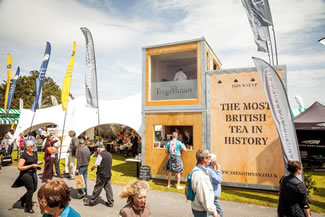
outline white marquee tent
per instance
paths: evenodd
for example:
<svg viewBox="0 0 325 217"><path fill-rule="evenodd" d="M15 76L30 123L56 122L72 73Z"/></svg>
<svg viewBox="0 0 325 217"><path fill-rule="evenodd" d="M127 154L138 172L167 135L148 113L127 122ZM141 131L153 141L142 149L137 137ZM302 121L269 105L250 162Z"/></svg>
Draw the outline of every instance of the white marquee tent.
<svg viewBox="0 0 325 217"><path fill-rule="evenodd" d="M99 100L99 111L100 125L107 124L121 124L132 128L138 132L142 137L144 134L144 130L141 126L142 121L141 108L141 93L127 98L115 100ZM70 138L67 131L74 130L78 136L79 135L88 129L93 127L98 126L97 108L92 108L87 105L85 96L81 96L69 102L66 119L64 132L64 136L62 148L62 157L64 158L70 142ZM37 109L35 115L32 126L32 130L35 130L47 125L56 124L61 134L62 134L65 113L62 109L62 105L58 105L42 109ZM20 132L24 132L25 134L29 131L34 113L29 109L23 109L21 112L19 123L16 129L15 136L18 136Z"/></svg>

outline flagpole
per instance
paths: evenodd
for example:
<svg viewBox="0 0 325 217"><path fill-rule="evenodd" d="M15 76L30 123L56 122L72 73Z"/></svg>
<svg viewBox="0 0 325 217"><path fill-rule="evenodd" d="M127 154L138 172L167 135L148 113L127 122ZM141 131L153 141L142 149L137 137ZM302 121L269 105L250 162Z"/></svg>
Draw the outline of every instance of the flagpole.
<svg viewBox="0 0 325 217"><path fill-rule="evenodd" d="M272 23L272 29L274 41L275 56L276 60L276 65L278 65L278 61L277 48L275 35L275 31L273 21Z"/></svg>
<svg viewBox="0 0 325 217"><path fill-rule="evenodd" d="M278 65L278 59L277 46L276 42L275 31L274 24L271 11L270 7L268 7L269 9L269 13L270 11L269 15L271 19L271 23L273 35L274 43L275 57L276 61L276 65Z"/></svg>
<svg viewBox="0 0 325 217"><path fill-rule="evenodd" d="M32 126L34 119L35 113L37 112L34 112L33 115L31 125L29 131L30 132L31 132Z"/></svg>
<svg viewBox="0 0 325 217"><path fill-rule="evenodd" d="M59 169L60 167L60 162L62 149L63 143L64 133L66 118L67 114L67 110L66 109L64 120L62 134L61 140L61 144L59 154L59 159L58 157L59 163Z"/></svg>
<svg viewBox="0 0 325 217"><path fill-rule="evenodd" d="M272 65L274 65L274 61L273 48L271 38L270 41L270 45L271 51L272 61Z"/></svg>
<svg viewBox="0 0 325 217"><path fill-rule="evenodd" d="M269 61L270 65L271 63L270 50L268 44L267 40L266 42L267 42L266 44L268 52Z"/></svg>
<svg viewBox="0 0 325 217"><path fill-rule="evenodd" d="M97 101L97 105L98 119L97 135L98 136L99 136L98 129L98 128L100 124L99 108L98 91L98 85L97 76L97 72L95 73L96 79L96 89L97 95L96 93Z"/></svg>

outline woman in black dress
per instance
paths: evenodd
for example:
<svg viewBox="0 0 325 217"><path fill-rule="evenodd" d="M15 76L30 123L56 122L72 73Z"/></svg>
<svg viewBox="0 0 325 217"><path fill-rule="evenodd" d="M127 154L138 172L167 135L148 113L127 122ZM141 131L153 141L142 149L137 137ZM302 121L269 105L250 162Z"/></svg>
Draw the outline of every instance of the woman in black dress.
<svg viewBox="0 0 325 217"><path fill-rule="evenodd" d="M303 172L303 168L301 162L297 161L288 161L287 169L290 173L290 175L281 178L280 183L280 194L278 208L278 217L311 217L310 212L309 205L307 197L307 192L305 184L298 178Z"/></svg>
<svg viewBox="0 0 325 217"><path fill-rule="evenodd" d="M12 186L14 188L20 187L24 185L27 190L27 191L19 200L22 206L25 206L24 211L28 213L34 213L33 209L32 208L33 204L32 200L33 194L36 191L37 187L37 179L36 168L38 167L37 162L38 158L37 157L37 153L34 153L33 150L34 145L32 141L27 141L26 144L26 148L24 153L22 154L18 164L18 169L20 173L18 177Z"/></svg>

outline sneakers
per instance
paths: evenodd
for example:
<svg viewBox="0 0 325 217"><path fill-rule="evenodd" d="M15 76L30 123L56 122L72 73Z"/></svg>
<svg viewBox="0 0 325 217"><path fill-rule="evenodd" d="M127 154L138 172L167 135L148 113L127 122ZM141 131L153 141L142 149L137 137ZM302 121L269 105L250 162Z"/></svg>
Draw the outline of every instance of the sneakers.
<svg viewBox="0 0 325 217"><path fill-rule="evenodd" d="M83 201L85 206L93 206L96 204L91 203L89 199L88 198L84 198Z"/></svg>
<svg viewBox="0 0 325 217"><path fill-rule="evenodd" d="M82 193L84 194L78 194L76 198L79 199L81 199L86 196L86 193Z"/></svg>
<svg viewBox="0 0 325 217"><path fill-rule="evenodd" d="M170 188L170 185L167 185L167 188Z"/></svg>
<svg viewBox="0 0 325 217"><path fill-rule="evenodd" d="M105 202L105 205L108 207L113 207L113 204L111 203Z"/></svg>
<svg viewBox="0 0 325 217"><path fill-rule="evenodd" d="M179 189L184 189L184 187L178 185L176 188Z"/></svg>

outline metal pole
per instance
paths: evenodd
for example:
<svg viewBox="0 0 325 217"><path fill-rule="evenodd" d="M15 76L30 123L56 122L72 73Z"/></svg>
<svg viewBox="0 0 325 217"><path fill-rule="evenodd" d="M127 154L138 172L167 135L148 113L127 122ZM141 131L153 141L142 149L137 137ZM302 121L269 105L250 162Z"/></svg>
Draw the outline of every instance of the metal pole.
<svg viewBox="0 0 325 217"><path fill-rule="evenodd" d="M62 134L61 140L61 144L59 154L59 160L58 158L59 162L59 168L60 166L60 160L62 149L64 135L65 123L66 121L67 111L66 109L64 120Z"/></svg>
<svg viewBox="0 0 325 217"><path fill-rule="evenodd" d="M275 31L274 26L272 21L272 28L274 41L275 55L276 61L276 65L278 65L278 61L277 48L275 35Z"/></svg>
<svg viewBox="0 0 325 217"><path fill-rule="evenodd" d="M35 114L35 111L33 114L31 125L29 130L29 134L31 131L33 122Z"/></svg>
<svg viewBox="0 0 325 217"><path fill-rule="evenodd" d="M95 73L96 85L96 91L97 95L96 93L97 101L97 105L98 119L97 134L97 136L99 136L99 132L98 134L99 128L98 128L100 124L99 107L99 101L98 97L99 99L98 94L99 96L98 89L98 85L97 76L97 72Z"/></svg>
<svg viewBox="0 0 325 217"><path fill-rule="evenodd" d="M274 59L273 50L272 41L270 41L270 46L271 50L270 48L271 52L272 60L272 65L274 65Z"/></svg>
<svg viewBox="0 0 325 217"><path fill-rule="evenodd" d="M270 50L268 44L268 42L266 40L267 44L266 42L268 52L269 62L271 66L272 62L271 64Z"/></svg>

